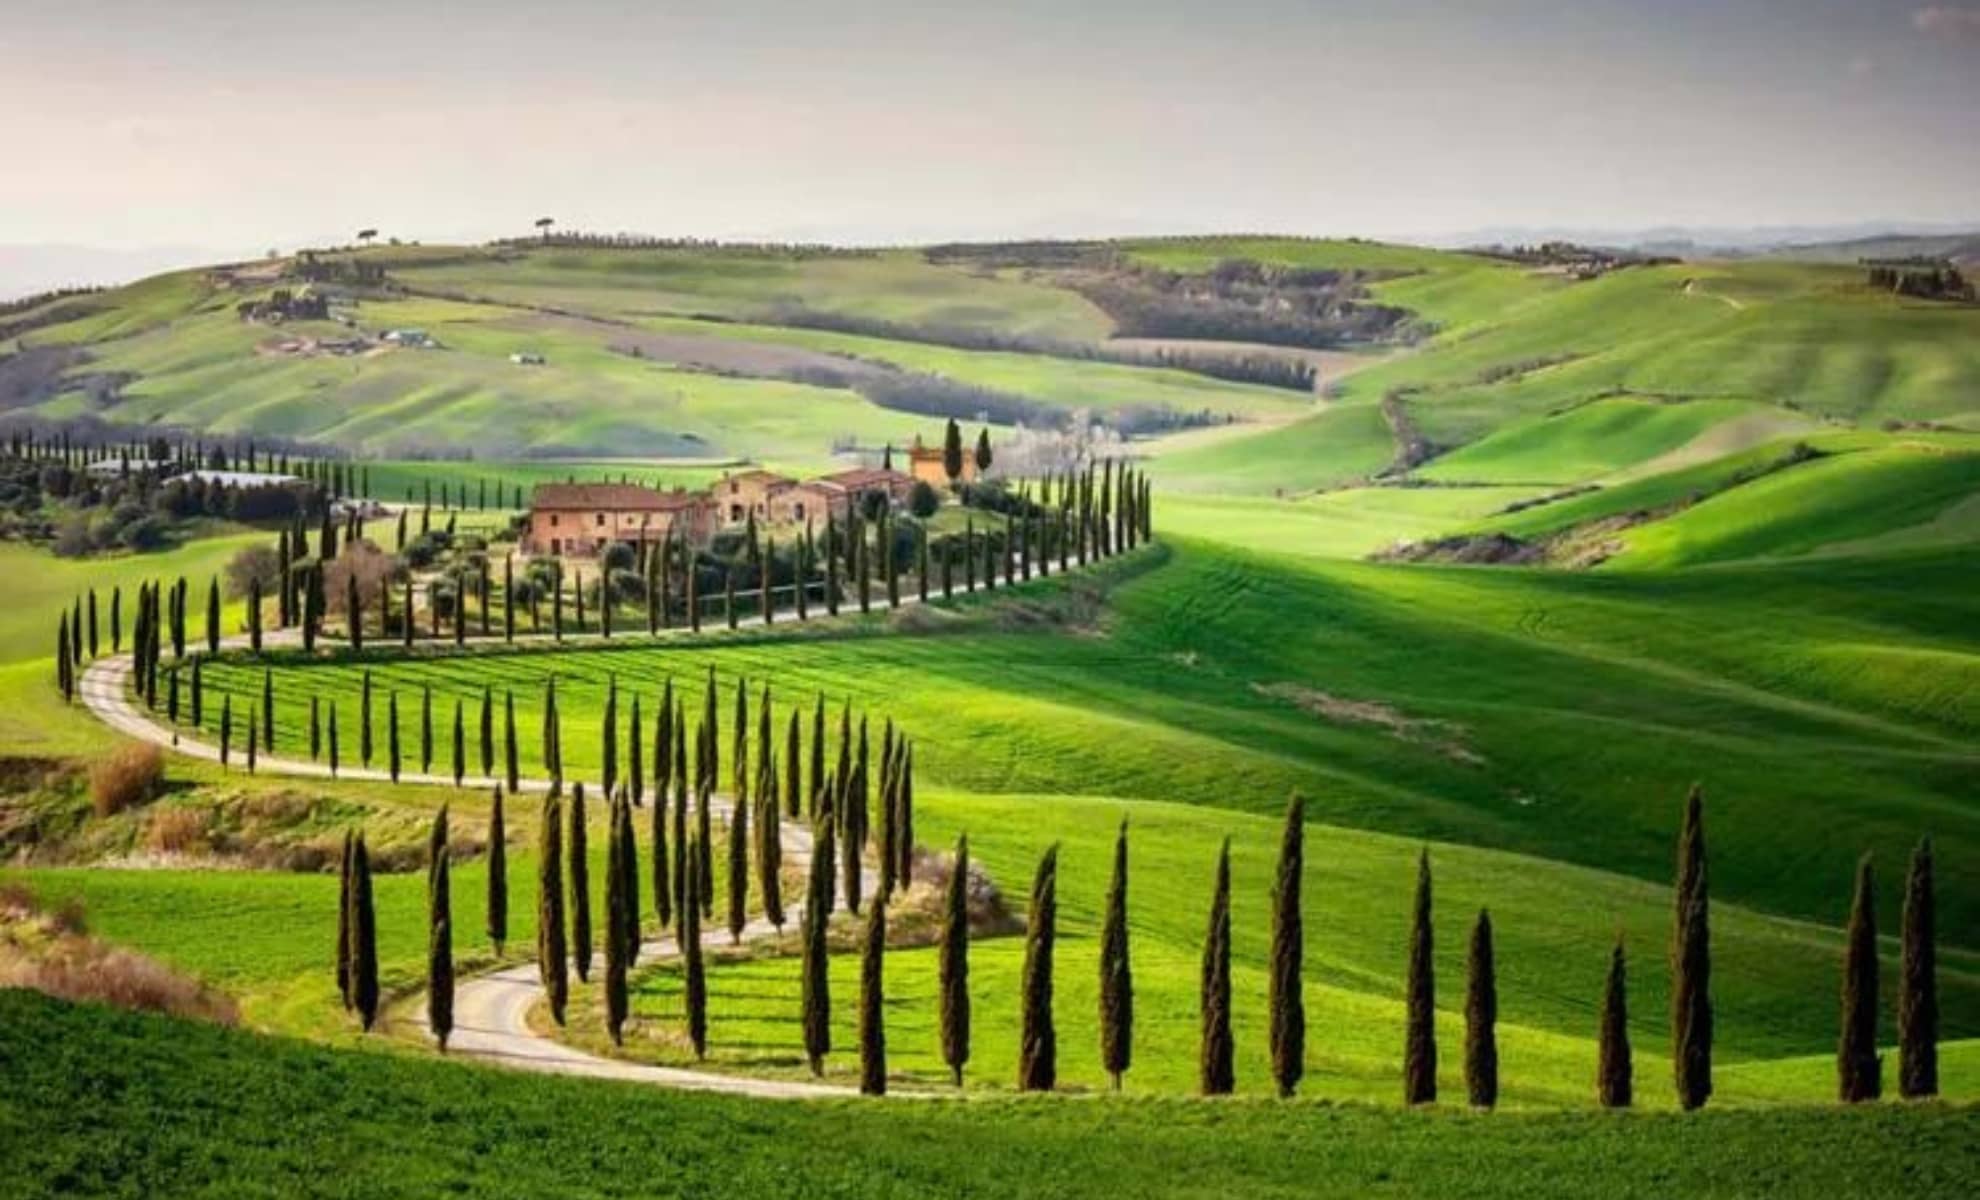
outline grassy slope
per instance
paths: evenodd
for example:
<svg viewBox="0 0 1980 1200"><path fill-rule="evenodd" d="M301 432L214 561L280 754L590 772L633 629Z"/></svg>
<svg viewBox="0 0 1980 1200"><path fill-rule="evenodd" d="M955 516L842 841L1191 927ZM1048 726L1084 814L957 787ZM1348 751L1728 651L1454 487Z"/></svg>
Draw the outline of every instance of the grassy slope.
<svg viewBox="0 0 1980 1200"><path fill-rule="evenodd" d="M1725 425L1741 421L1756 439L1772 440L1812 425L1788 412L1773 420L1776 410L1739 400L1714 400L1671 405L1625 398L1597 401L1506 427L1432 462L1416 473L1424 479L1443 482L1574 484L1667 456Z"/></svg>
<svg viewBox="0 0 1980 1200"><path fill-rule="evenodd" d="M434 684L441 698L476 696L484 682L515 689L528 760L545 675L558 673L569 761L581 767L596 755L596 708L608 673L651 691L664 673L695 679L706 663L772 682L784 695L849 694L920 731L929 782L980 792L1058 792L1188 801L1270 812L1290 787L1308 790L1325 820L1540 853L1656 879L1666 868L1671 805L1694 777L1728 799L1719 818L1734 845L1752 840L1717 872L1725 893L1786 912L1833 917L1835 886L1860 848L1875 845L1894 862L1927 822L1949 845L1971 836L1970 741L1980 720L1970 692L1970 567L1961 555L1907 559L1908 589L1890 593L1887 569L1870 562L1851 572L1715 572L1703 576L1557 575L1270 560L1188 544L1172 562L1117 593L1121 617L1105 638L1032 633L740 644L727 650L623 648L589 656L522 654L377 664L380 687ZM1418 725L1404 738L1378 725L1328 722L1254 688L1285 684L1388 705ZM354 707L358 672L333 666L291 685ZM1817 825L1776 821L1789 797L1830 814ZM255 691L260 671L212 671L212 686ZM1970 903L1956 853L1947 853L1949 905ZM291 745L302 710L285 705Z"/></svg>
<svg viewBox="0 0 1980 1200"><path fill-rule="evenodd" d="M1711 1112L1691 1117L1513 1116L1402 1113L1357 1107L1159 1102L773 1105L583 1081L524 1078L454 1065L348 1055L152 1018L125 1016L0 993L0 1062L12 1084L0 1101L0 1195L429 1195L452 1192L581 1196L950 1195L1324 1195L1613 1196L1769 1194L1787 1196L1955 1194L1976 1171L1973 1109Z"/></svg>

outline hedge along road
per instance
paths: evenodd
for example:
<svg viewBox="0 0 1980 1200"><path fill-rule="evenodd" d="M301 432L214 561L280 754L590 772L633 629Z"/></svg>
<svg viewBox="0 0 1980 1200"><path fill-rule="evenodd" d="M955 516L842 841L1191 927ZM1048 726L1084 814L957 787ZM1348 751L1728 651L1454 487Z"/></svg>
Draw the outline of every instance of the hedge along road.
<svg viewBox="0 0 1980 1200"><path fill-rule="evenodd" d="M760 1079L633 1063L594 1055L538 1033L529 1026L528 1014L542 991L537 963L532 960L461 980L455 992L455 1026L449 1040L449 1053L520 1070L637 1082L650 1085L778 1099L826 1099L858 1095L853 1089L830 1085ZM132 654L125 653L93 661L80 680L79 694L90 712L119 733L193 757L219 761L218 746L182 736L131 701ZM314 778L332 778L329 766L313 761L261 755L256 772ZM693 638L692 630L676 628L653 634L634 632L607 639L601 634L566 635L564 643L577 645ZM793 862L808 863L811 849L810 831L795 823L782 825L782 844ZM655 962L676 958L679 950L670 936L642 943L639 961ZM401 771L399 783L455 788L453 776ZM389 771L353 766L339 769L335 777L390 782ZM265 633L264 646L299 646L297 630ZM425 1008L416 993L402 1001L414 1009L413 1025L426 1030ZM775 932L759 917L744 928L746 937L757 938ZM464 777L461 788L491 788L501 781L483 776ZM238 635L222 640L223 650L247 648L248 635ZM541 792L549 788L548 780L523 779L519 790ZM703 937L704 946L719 945L727 930L711 929ZM515 641L553 642L552 634L517 635ZM870 868L861 865L868 895L878 886ZM738 619L738 628L764 624L761 615ZM710 807L726 817L729 805L718 797ZM1023 587L1006 572L998 588ZM915 593L903 593L901 607L922 602ZM856 603L839 618L842 622L860 615ZM471 644L484 646L501 639L472 638ZM897 1095L929 1097L943 1093L911 1092ZM883 593L874 610L888 609ZM834 620L821 614L808 623ZM794 607L787 620L797 624Z"/></svg>

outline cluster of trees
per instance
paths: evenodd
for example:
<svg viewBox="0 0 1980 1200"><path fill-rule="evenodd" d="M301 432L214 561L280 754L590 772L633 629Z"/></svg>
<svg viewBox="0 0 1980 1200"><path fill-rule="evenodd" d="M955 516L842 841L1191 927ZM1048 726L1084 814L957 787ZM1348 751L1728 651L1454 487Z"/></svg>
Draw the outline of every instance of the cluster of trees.
<svg viewBox="0 0 1980 1200"><path fill-rule="evenodd" d="M672 930L689 976L688 1031L699 1054L707 1049L706 991L695 984L701 973L701 922L716 919L718 898L730 940L737 943L757 918L780 930L788 920L782 889L783 820L807 820L812 833L811 880L806 900L807 979L816 967L818 986L807 985L807 1012L830 1009L823 983L823 923L839 903L855 914L864 902L876 910L913 879L914 743L887 720L880 733L877 764L872 761L869 716L840 708L834 765L828 749L828 714L822 694L810 710L807 746L803 706L792 706L779 722L767 683L761 687L752 718L750 683L736 680L729 734L724 897L714 894L715 796L724 764L720 691L711 668L690 737L689 697L667 680L649 728L635 694L623 718L616 681L607 695L599 785L608 800L604 928L593 935L585 785L573 783L566 802L554 682L544 705L543 754L550 780L539 825L538 962L552 1016L565 1021L570 974L589 982L596 949L603 949L607 1029L617 1042L628 1014L627 975L641 953L641 894L648 895L656 927ZM346 839L336 961L340 992L368 1030L376 1014L376 955L368 867L362 835ZM443 1048L451 1028L453 970L444 807L436 822L429 849L429 1024ZM496 782L491 815L487 933L499 956L508 934L505 787ZM513 697L509 697L505 730L506 795L518 788ZM641 875L633 814L650 799L650 871ZM481 720L483 772L492 772L491 711L485 692ZM455 708L455 778L462 775L461 709ZM815 1068L830 1049L807 1037ZM879 861L869 898L869 853Z"/></svg>
<svg viewBox="0 0 1980 1200"><path fill-rule="evenodd" d="M1975 295L1974 287L1949 260L1918 258L1914 259L1872 260L1866 262L1868 284L1872 287L1916 298L1951 300L1972 300Z"/></svg>
<svg viewBox="0 0 1980 1200"><path fill-rule="evenodd" d="M1363 283L1376 276L1366 273L1273 267L1248 260L1225 260L1206 273L1190 274L1143 267L1115 272L1079 283L1079 290L1114 319L1119 335L1250 342L1324 349L1353 344L1392 341L1409 336L1413 328L1408 310L1369 302Z"/></svg>

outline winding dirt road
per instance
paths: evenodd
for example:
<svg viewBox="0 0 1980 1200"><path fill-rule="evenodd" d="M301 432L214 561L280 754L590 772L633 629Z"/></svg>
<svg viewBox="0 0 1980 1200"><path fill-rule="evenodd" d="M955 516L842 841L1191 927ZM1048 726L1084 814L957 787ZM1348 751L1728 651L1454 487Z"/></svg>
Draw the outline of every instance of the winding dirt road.
<svg viewBox="0 0 1980 1200"><path fill-rule="evenodd" d="M853 1089L822 1084L753 1078L686 1069L654 1066L597 1056L533 1031L527 1018L542 989L534 960L458 981L455 998L455 1022L448 1053L514 1069L636 1082L665 1087L781 1099L819 1099L857 1095ZM79 696L92 714L119 733L195 758L219 761L218 747L160 723L131 699L132 654L126 653L98 659L88 666L79 683ZM323 779L333 777L326 764L265 754L257 759L257 773ZM808 864L811 846L809 831L792 822L781 826L786 858ZM643 943L638 961L645 964L677 958L677 948L670 936ZM338 779L390 781L389 771L355 765L339 767ZM400 784L455 787L452 776L401 771ZM694 635L677 628L653 636L642 632L621 634L613 642L680 640ZM293 630L266 633L263 646L297 646L300 637ZM425 1004L416 996L400 1003L414 1014L410 1023L426 1031ZM606 640L601 634L565 635L566 645L600 644ZM467 776L461 788L490 789L499 781L485 776ZM759 938L775 931L760 919L745 928L745 938ZM704 933L703 946L718 946L728 931L717 928ZM523 779L520 792L547 791L548 781ZM246 648L246 635L223 639L223 649ZM545 642L551 635L517 635L516 642ZM727 802L717 797L712 812L726 816ZM739 628L762 624L759 617L738 620ZM775 620L797 624L794 608ZM869 868L864 888L870 896L876 885ZM917 595L902 595L902 607L920 602ZM489 639L469 638L469 644L489 645ZM1007 575L998 589L1015 586ZM840 620L859 615L856 606ZM886 611L883 596L874 611ZM812 623L831 620L821 614Z"/></svg>

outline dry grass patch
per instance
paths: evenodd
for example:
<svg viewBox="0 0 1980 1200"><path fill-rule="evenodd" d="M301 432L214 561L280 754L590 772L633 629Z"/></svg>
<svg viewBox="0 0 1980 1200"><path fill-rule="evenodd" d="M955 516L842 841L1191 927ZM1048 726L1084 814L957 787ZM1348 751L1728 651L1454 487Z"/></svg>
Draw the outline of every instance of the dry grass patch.
<svg viewBox="0 0 1980 1200"><path fill-rule="evenodd" d="M88 935L82 907L74 901L53 912L43 909L29 891L19 886L0 890L0 988L25 988L73 1002L97 1003L231 1025L238 1023L238 1011L232 999L143 955L110 945Z"/></svg>

